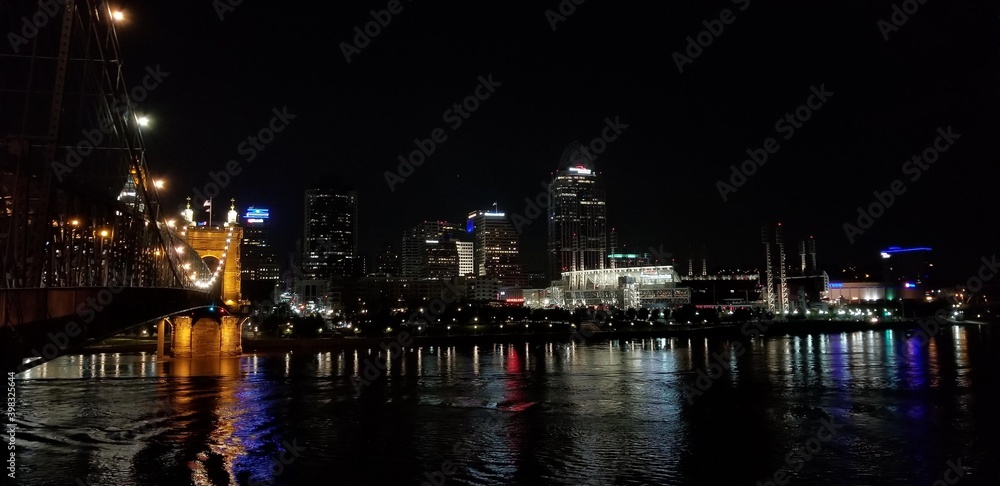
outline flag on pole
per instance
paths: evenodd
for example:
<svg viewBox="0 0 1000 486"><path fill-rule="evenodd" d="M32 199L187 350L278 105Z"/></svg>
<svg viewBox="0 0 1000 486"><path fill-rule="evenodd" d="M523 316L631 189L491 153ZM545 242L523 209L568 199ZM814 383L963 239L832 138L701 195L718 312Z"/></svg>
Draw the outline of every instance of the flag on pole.
<svg viewBox="0 0 1000 486"><path fill-rule="evenodd" d="M203 207L207 208L206 211L206 212L210 212L211 210L212 203L210 198L203 203Z"/></svg>

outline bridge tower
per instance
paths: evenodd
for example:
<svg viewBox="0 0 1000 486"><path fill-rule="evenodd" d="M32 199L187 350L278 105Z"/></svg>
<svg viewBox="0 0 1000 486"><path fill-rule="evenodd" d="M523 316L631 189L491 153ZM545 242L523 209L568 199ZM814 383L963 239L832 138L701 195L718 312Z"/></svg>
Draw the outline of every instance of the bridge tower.
<svg viewBox="0 0 1000 486"><path fill-rule="evenodd" d="M218 293L229 308L235 308L241 302L241 244L243 237L243 228L237 224L234 200L228 218L221 227L205 226L198 226L192 221L185 221L186 225L181 228L179 235L198 255L208 266L213 273L207 276L201 276L205 286L213 289L221 283ZM190 213L190 201L185 212L185 219Z"/></svg>

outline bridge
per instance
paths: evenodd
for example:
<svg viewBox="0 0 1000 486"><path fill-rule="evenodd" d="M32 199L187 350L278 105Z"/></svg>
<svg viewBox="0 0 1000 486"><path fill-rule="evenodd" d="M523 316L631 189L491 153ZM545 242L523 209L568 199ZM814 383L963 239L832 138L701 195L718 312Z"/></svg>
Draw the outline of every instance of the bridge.
<svg viewBox="0 0 1000 486"><path fill-rule="evenodd" d="M0 25L9 43L0 54L3 72L0 78L0 266L0 364L6 370L21 370L138 325L159 320L173 324L175 353L206 352L202 341L217 339L222 353L238 353L239 327L231 314L240 301L239 274L239 240L242 232L232 220L217 228L192 228L189 221L176 222L165 215L142 135L148 120L135 105L155 87L157 68L129 71L123 61L116 30L120 16L101 0L53 0L40 2L5 2L0 7ZM126 83L126 73L146 73L141 83Z"/></svg>

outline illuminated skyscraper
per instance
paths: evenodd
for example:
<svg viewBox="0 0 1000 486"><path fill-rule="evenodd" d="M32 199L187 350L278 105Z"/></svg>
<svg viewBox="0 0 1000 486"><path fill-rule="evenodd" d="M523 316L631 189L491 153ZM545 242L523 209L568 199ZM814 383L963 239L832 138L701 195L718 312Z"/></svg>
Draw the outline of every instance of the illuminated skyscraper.
<svg viewBox="0 0 1000 486"><path fill-rule="evenodd" d="M319 280L328 280L335 277L350 277L358 275L360 265L357 256L358 196L356 191L337 191L324 187L307 189L305 196L305 231L303 249L303 272L308 279Z"/></svg>
<svg viewBox="0 0 1000 486"><path fill-rule="evenodd" d="M471 241L456 241L456 248L458 253L459 269L459 276L475 275L474 258L474 243Z"/></svg>
<svg viewBox="0 0 1000 486"><path fill-rule="evenodd" d="M560 280L562 272L601 269L605 268L607 249L607 234L605 189L597 180L598 176L595 170L593 158L583 145L574 142L564 151L557 171L549 188L551 202L549 206L549 239L548 248L550 269L549 279Z"/></svg>
<svg viewBox="0 0 1000 486"><path fill-rule="evenodd" d="M459 224L440 221L426 221L404 232L402 247L402 275L406 277L425 278L447 278L461 275L460 270L461 254L464 247L462 240L468 237L465 232Z"/></svg>
<svg viewBox="0 0 1000 486"><path fill-rule="evenodd" d="M241 245L241 278L248 282L265 280L270 281L277 281L279 277L279 266L275 250L269 239L270 214L268 208L256 208L252 206L246 210L243 220L243 239Z"/></svg>
<svg viewBox="0 0 1000 486"><path fill-rule="evenodd" d="M481 276L494 277L498 279L502 287L523 287L527 285L527 281L520 264L518 242L519 236L510 220L505 214L494 209L494 211L473 211L468 215L466 231L473 236L474 257L473 261L475 274Z"/></svg>

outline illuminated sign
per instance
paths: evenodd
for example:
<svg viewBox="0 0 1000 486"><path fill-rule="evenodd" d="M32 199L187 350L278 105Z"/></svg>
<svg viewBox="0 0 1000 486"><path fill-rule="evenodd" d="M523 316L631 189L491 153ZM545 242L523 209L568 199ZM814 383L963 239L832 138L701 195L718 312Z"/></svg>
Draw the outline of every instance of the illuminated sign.
<svg viewBox="0 0 1000 486"><path fill-rule="evenodd" d="M506 213L498 212L487 212L483 214L487 217L504 217Z"/></svg>
<svg viewBox="0 0 1000 486"><path fill-rule="evenodd" d="M924 251L931 251L932 249L928 247L903 248L897 246L894 246L882 251L883 254L901 253L905 252Z"/></svg>
<svg viewBox="0 0 1000 486"><path fill-rule="evenodd" d="M249 220L253 219L258 220L262 220L259 222L263 222L263 220L269 219L269 208L257 208L250 206L245 214L244 219Z"/></svg>
<svg viewBox="0 0 1000 486"><path fill-rule="evenodd" d="M829 288L843 288L843 283L838 283L833 282L829 283Z"/></svg>
<svg viewBox="0 0 1000 486"><path fill-rule="evenodd" d="M246 218L245 221L250 224L255 224L264 223L264 219L256 218Z"/></svg>
<svg viewBox="0 0 1000 486"><path fill-rule="evenodd" d="M582 166L576 166L574 167L570 167L569 166L568 171L578 174L585 175L591 175L592 171Z"/></svg>
<svg viewBox="0 0 1000 486"><path fill-rule="evenodd" d="M473 233L474 231L474 220L470 217L467 221L466 232L469 233Z"/></svg>
<svg viewBox="0 0 1000 486"><path fill-rule="evenodd" d="M904 288L914 288L917 286L913 283L907 282L904 283Z"/></svg>

